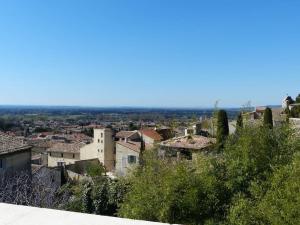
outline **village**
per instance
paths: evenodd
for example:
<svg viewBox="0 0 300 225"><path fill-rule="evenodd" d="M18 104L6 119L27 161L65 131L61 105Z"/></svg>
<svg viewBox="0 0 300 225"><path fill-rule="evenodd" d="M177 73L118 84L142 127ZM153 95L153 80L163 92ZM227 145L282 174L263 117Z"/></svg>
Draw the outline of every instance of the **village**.
<svg viewBox="0 0 300 225"><path fill-rule="evenodd" d="M130 124L123 130L119 128L117 130L110 126L96 125L91 124L87 126L81 125L61 125L60 131L52 132L37 132L30 135L18 136L12 132L5 133L1 132L1 145L0 166L2 174L8 171L26 171L33 176L46 171L53 177L53 181L62 186L62 175L61 170L65 171L68 179L75 180L82 180L89 179L88 169L91 167L101 168L107 176L113 179L128 175L132 170L139 165L142 152L153 149L158 149L157 155L161 158L172 158L175 160L185 159L192 160L196 154L213 154L211 150L216 145L216 129L214 117L203 120L201 116L197 121L190 122L189 126L183 127L177 127L157 126L154 121L150 124L141 122L137 127ZM300 104L298 96L295 101L289 96L282 101L282 107L272 108L273 120L274 126L282 124L288 119L294 127L300 128L300 121L297 110ZM267 107L256 107L253 111L241 112L245 123L255 123L262 120L265 111ZM230 134L236 133L236 120L230 120L228 124Z"/></svg>

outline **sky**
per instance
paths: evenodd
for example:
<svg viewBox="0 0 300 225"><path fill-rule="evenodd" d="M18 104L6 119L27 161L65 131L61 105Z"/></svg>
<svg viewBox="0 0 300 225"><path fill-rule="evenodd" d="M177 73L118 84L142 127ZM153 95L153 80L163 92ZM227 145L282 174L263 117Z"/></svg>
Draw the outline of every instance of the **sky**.
<svg viewBox="0 0 300 225"><path fill-rule="evenodd" d="M217 100L222 107L238 107L250 100L254 106L281 104L282 99L288 94L294 97L300 93L300 1L296 0L136 0L53 0L49 1L33 0L0 0L0 105L55 105L78 106L132 106L155 107L212 107Z"/></svg>

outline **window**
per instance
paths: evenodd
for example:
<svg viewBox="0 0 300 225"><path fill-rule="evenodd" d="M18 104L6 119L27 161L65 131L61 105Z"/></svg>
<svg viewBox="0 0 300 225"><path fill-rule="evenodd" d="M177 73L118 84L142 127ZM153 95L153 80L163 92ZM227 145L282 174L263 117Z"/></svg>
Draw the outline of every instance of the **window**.
<svg viewBox="0 0 300 225"><path fill-rule="evenodd" d="M101 133L101 138L103 138L103 133Z"/></svg>
<svg viewBox="0 0 300 225"><path fill-rule="evenodd" d="M98 143L100 143L100 139L98 139Z"/></svg>
<svg viewBox="0 0 300 225"><path fill-rule="evenodd" d="M0 159L0 169L3 169L3 159Z"/></svg>
<svg viewBox="0 0 300 225"><path fill-rule="evenodd" d="M64 167L66 165L65 162L57 162L57 165L60 167Z"/></svg>
<svg viewBox="0 0 300 225"><path fill-rule="evenodd" d="M75 158L75 154L73 154L73 158Z"/></svg>
<svg viewBox="0 0 300 225"><path fill-rule="evenodd" d="M62 159L64 156L64 154L62 152L61 155Z"/></svg>
<svg viewBox="0 0 300 225"><path fill-rule="evenodd" d="M103 143L103 140L101 140L101 143Z"/></svg>
<svg viewBox="0 0 300 225"><path fill-rule="evenodd" d="M49 155L52 156L50 151Z"/></svg>
<svg viewBox="0 0 300 225"><path fill-rule="evenodd" d="M130 155L128 157L128 163L131 164L135 164L136 162L136 156Z"/></svg>

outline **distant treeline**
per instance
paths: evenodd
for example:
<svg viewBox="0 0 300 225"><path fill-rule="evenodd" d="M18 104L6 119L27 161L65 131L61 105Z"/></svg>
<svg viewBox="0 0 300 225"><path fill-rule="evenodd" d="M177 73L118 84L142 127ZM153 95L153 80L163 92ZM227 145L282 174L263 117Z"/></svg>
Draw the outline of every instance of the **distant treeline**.
<svg viewBox="0 0 300 225"><path fill-rule="evenodd" d="M80 107L48 107L44 106L40 107L36 106L0 106L0 115L22 115L33 116L37 115L54 116L66 116L79 115L86 117L91 116L95 116L102 117L103 120L121 116L128 117L134 121L143 120L155 120L177 118L182 118L201 117L209 117L214 113L214 109L210 108L206 109L178 108L179 109L173 108L102 108ZM227 110L229 119L235 118L240 110L239 108L232 108Z"/></svg>

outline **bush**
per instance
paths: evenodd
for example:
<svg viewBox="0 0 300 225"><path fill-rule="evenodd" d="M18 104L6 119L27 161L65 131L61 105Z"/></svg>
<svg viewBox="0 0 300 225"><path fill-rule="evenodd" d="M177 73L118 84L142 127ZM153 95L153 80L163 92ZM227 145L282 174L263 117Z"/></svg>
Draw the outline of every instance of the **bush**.
<svg viewBox="0 0 300 225"><path fill-rule="evenodd" d="M120 216L134 219L138 219L154 221L159 221L169 223L192 224L201 224L210 219L220 217L222 195L224 194L218 180L213 176L212 165L207 157L200 157L192 163L186 161L172 162L165 160L157 160L154 153L148 152L146 158L144 167L142 171L137 171L134 175L129 178L131 184L131 188L129 192L126 196L119 212Z"/></svg>

